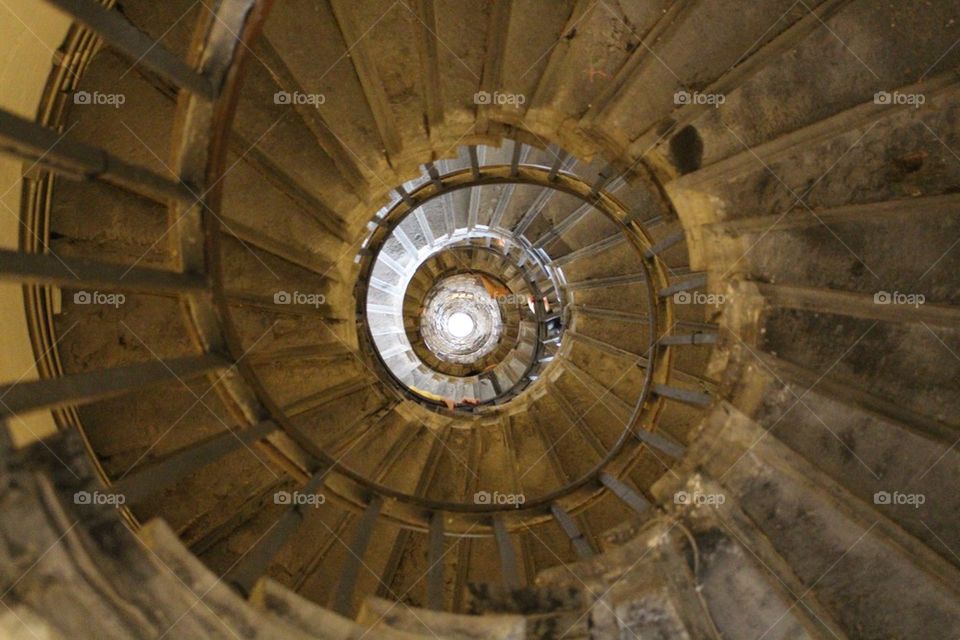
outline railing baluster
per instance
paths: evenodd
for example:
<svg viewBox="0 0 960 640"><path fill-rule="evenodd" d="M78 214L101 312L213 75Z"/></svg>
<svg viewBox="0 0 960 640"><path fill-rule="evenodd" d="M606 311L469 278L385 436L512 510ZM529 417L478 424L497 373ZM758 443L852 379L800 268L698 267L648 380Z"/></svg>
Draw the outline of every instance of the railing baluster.
<svg viewBox="0 0 960 640"><path fill-rule="evenodd" d="M401 185L398 185L395 190L400 197L411 209L415 207L415 202L408 191Z"/></svg>
<svg viewBox="0 0 960 640"><path fill-rule="evenodd" d="M638 513L642 514L649 510L651 505L646 499L623 482L617 478L606 472L602 472L599 477L601 483L605 486L622 501Z"/></svg>
<svg viewBox="0 0 960 640"><path fill-rule="evenodd" d="M559 238L585 218L594 207L589 204L584 204L577 209L538 238L533 243L534 248L542 248Z"/></svg>
<svg viewBox="0 0 960 640"><path fill-rule="evenodd" d="M659 339L658 343L662 345L689 345L712 344L716 344L719 337L718 333L708 332L699 332L688 334L678 334L665 336Z"/></svg>
<svg viewBox="0 0 960 640"><path fill-rule="evenodd" d="M565 150L561 150L558 155L557 155L548 175L548 180L552 182L555 181L559 172L563 166L566 160L568 155Z"/></svg>
<svg viewBox="0 0 960 640"><path fill-rule="evenodd" d="M659 291L658 295L665 298L671 296L676 293L704 287L707 285L707 273L700 273L688 278L675 283Z"/></svg>
<svg viewBox="0 0 960 640"><path fill-rule="evenodd" d="M682 458L685 454L686 448L682 445L655 432L638 427L634 432L637 439L643 442L647 445L671 457L678 459Z"/></svg>
<svg viewBox="0 0 960 640"><path fill-rule="evenodd" d="M588 558L594 555L593 549L589 543L585 538L577 525L570 515L557 502L550 505L551 512L561 528L570 539L573 546L579 558L584 559Z"/></svg>
<svg viewBox="0 0 960 640"><path fill-rule="evenodd" d="M15 156L59 174L79 179L97 179L162 202L172 200L192 205L197 199L188 187L182 183L137 166L127 163L96 147L67 139L63 134L0 109L0 152Z"/></svg>
<svg viewBox="0 0 960 640"><path fill-rule="evenodd" d="M468 152L472 174L475 180L479 180L481 176L480 169L480 164L478 156L478 150L476 145L470 145L468 148Z"/></svg>
<svg viewBox="0 0 960 640"><path fill-rule="evenodd" d="M307 505L291 503L279 520L224 576L225 581L237 587L243 594L248 595L259 578L266 573L270 563L289 538L302 523L305 517L305 509L314 507ZM299 491L304 494L314 494L321 488L325 479L325 471L317 471Z"/></svg>
<svg viewBox="0 0 960 640"><path fill-rule="evenodd" d="M578 260L595 256L603 252L616 247L627 242L626 235L618 234L603 239L559 257L553 261L554 266L561 267Z"/></svg>
<svg viewBox="0 0 960 640"><path fill-rule="evenodd" d="M164 460L132 473L113 483L112 488L114 493L123 495L128 503L135 503L167 486L180 480L192 472L210 464L244 445L248 445L265 437L279 428L274 422L267 420L248 428L236 431L227 431L187 447L172 454Z"/></svg>
<svg viewBox="0 0 960 640"><path fill-rule="evenodd" d="M649 315L643 313L596 307L582 304L578 304L574 306L574 311L595 317L609 318L620 322L624 322L646 324L650 323Z"/></svg>
<svg viewBox="0 0 960 640"><path fill-rule="evenodd" d="M646 258L651 258L684 241L685 237L684 231L680 230L664 238L645 250L644 254Z"/></svg>
<svg viewBox="0 0 960 640"><path fill-rule="evenodd" d="M433 162L429 162L425 165L431 181L437 189L443 189L443 183L439 171L436 166Z"/></svg>
<svg viewBox="0 0 960 640"><path fill-rule="evenodd" d="M521 236L525 234L527 230L541 213L555 193L552 189L544 189L537 197L524 214L515 224L512 229L512 233Z"/></svg>
<svg viewBox="0 0 960 640"><path fill-rule="evenodd" d="M591 196L595 197L609 184L615 179L618 173L615 167L607 164L599 173L598 176L591 189Z"/></svg>
<svg viewBox="0 0 960 640"><path fill-rule="evenodd" d="M621 275L589 279L588 280L568 282L561 285L565 290L572 291L602 287L623 286L639 283L646 281L646 274L642 272Z"/></svg>
<svg viewBox="0 0 960 640"><path fill-rule="evenodd" d="M179 293L198 292L207 289L206 281L198 276L171 271L141 267L130 267L120 264L105 263L84 258L62 258L48 254L36 254L0 249L0 281L58 285L67 288L101 287L114 291L157 293Z"/></svg>
<svg viewBox="0 0 960 640"><path fill-rule="evenodd" d="M712 401L711 395L705 393L659 384L653 386L652 391L662 397L671 399L691 405L703 407L708 407Z"/></svg>
<svg viewBox="0 0 960 640"><path fill-rule="evenodd" d="M226 358L213 354L207 354L160 361L160 360L46 379L0 386L0 417L43 409L51 409L78 404L84 404L138 390L173 380L181 380L228 368L231 363Z"/></svg>
<svg viewBox="0 0 960 640"><path fill-rule="evenodd" d="M372 535L382 504L382 500L379 496L375 496L368 505L357 525L356 531L349 548L349 555L340 573L341 577L338 586L336 598L332 608L336 612L346 616L352 612L353 606L353 598L361 565Z"/></svg>
<svg viewBox="0 0 960 640"><path fill-rule="evenodd" d="M209 80L192 69L183 61L170 51L137 28L123 17L119 12L107 9L93 0L45 0L49 3L98 34L113 48L127 56L137 64L141 64L176 85L209 99L216 98L216 89Z"/></svg>
<svg viewBox="0 0 960 640"><path fill-rule="evenodd" d="M521 155L523 151L523 143L515 139L514 141L511 159L511 164L510 177L516 177L519 173L519 166L521 159Z"/></svg>
<svg viewBox="0 0 960 640"><path fill-rule="evenodd" d="M427 579L427 607L435 610L444 610L444 604L444 515L440 512L433 512L430 522Z"/></svg>
<svg viewBox="0 0 960 640"><path fill-rule="evenodd" d="M340 342L333 343L307 344L249 352L246 360L253 364L275 364L282 361L305 359L332 360L352 359L356 356L355 352L351 351L348 346Z"/></svg>
<svg viewBox="0 0 960 640"><path fill-rule="evenodd" d="M496 514L493 518L493 525L496 542L501 562L501 566L504 583L507 588L511 590L515 590L520 589L523 585L519 574L516 553L502 517Z"/></svg>

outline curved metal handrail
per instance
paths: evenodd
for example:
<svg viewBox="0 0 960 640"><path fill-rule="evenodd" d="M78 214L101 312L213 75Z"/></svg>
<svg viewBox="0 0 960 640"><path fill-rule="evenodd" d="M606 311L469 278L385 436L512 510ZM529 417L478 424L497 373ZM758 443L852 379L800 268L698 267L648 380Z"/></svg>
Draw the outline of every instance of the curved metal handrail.
<svg viewBox="0 0 960 640"><path fill-rule="evenodd" d="M635 428L653 428L663 400L651 392L652 383L667 381L671 348L659 342L658 319L671 317L670 301L657 298L657 292L669 281L657 258L643 255L653 244L641 226L628 215L626 208L606 192L596 190L572 174L534 165L497 165L480 167L476 179L471 170L456 171L422 185L392 209L375 234L387 234L407 212L440 195L464 188L508 183L537 185L563 192L589 203L619 226L644 264L651 324L649 363L641 396L621 437L597 466L562 488L529 501L517 509L434 500L400 492L370 480L341 464L303 435L269 396L250 364L244 361L239 335L230 319L223 283L219 247L220 226L218 219L227 143L244 71L253 43L272 4L272 0L223 0L212 13L204 12L196 32L191 63L211 85L215 96L181 91L175 135L178 184L194 195L192 200L179 191L171 199L170 214L182 273L203 286L177 291L193 340L201 352L223 359L229 366L210 376L229 410L242 424L255 425L273 421L280 429L267 436L266 449L294 476L305 480L322 469L331 492L345 503L363 509L373 494L390 499L380 515L406 528L425 531L432 512L446 512L473 520L508 510L531 523L549 518L550 507L561 499L571 504L573 513L603 492L599 474L628 468L643 446L629 447ZM482 527L475 535L491 535Z"/></svg>
<svg viewBox="0 0 960 640"><path fill-rule="evenodd" d="M657 318L667 313L668 302L658 298L657 294L668 282L665 272L654 257L648 257L643 253L654 244L641 226L631 218L626 207L604 191L595 193L590 185L575 176L561 172L552 177L548 167L493 165L484 167L478 180L469 169L449 173L439 181L426 182L395 206L375 232L385 238L407 213L427 202L452 191L479 186L513 183L548 187L568 194L590 203L621 228L641 260L648 275L646 282L651 322L649 365L646 369L642 394L624 431L605 457L589 471L560 489L527 501L518 508L434 500L398 491L369 479L339 462L304 435L268 396L250 366L243 362L238 363L238 369L271 411L272 418L283 426L287 434L327 469L327 487L337 486L337 476L355 486L341 486L348 502L363 504L367 495L374 494L390 500L389 509L386 505L380 515L394 515L402 526L425 531L429 512L439 511L484 519L495 513L508 512L518 516L526 514L533 520L549 517L550 505L562 499L577 503L571 513L604 489L599 482L600 473L628 466L643 444L634 434L644 414L656 416L663 401L650 393L653 384L667 381L671 346L660 344ZM478 536L490 535L489 531L475 531ZM652 430L656 420L646 421ZM580 492L580 499L573 498L575 492ZM637 446L632 448L626 446L635 441ZM226 302L221 293L221 305Z"/></svg>
<svg viewBox="0 0 960 640"><path fill-rule="evenodd" d="M538 334L532 359L525 367L522 375L509 389L502 391L497 398L451 411L439 402L419 394L397 377L381 356L366 321L367 303L365 282L369 281L377 256L391 233L383 237L378 236L375 242L372 234L368 239L367 247L371 259L361 261L360 270L354 290L358 331L361 342L361 352L368 356L368 361L384 383L392 385L401 396L420 403L434 411L446 415L459 413L470 414L482 412L483 408L500 404L505 397L513 397L528 387L531 382L529 376L537 367L537 362L543 347L542 316L539 305L536 310ZM452 247L475 238L492 238L517 245L551 281L557 292L561 309L566 307L562 290L559 286L562 282L562 275L550 266L524 238L514 236L505 230L493 228L479 228L475 235L451 238L451 243L436 247L419 263L422 264ZM535 283L524 277L528 286L538 298L541 294ZM416 210L412 209L395 221L391 231ZM383 221L391 220L397 204L384 215Z"/></svg>

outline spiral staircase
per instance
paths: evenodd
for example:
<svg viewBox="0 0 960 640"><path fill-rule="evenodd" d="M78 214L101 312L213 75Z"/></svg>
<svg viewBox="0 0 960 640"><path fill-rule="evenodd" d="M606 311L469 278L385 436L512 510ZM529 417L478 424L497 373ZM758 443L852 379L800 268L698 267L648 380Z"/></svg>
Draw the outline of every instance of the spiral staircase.
<svg viewBox="0 0 960 640"><path fill-rule="evenodd" d="M804 0L653 0L494 0L490 2L298 0L35 0L74 22L55 56L35 118L0 110L0 149L23 162L19 238L0 252L0 274L23 304L37 376L11 374L0 392L3 509L0 515L0 629L10 638L956 638L960 630L960 453L960 215L960 45L960 5L952 1ZM24 438L30 415L51 414L56 434Z"/></svg>

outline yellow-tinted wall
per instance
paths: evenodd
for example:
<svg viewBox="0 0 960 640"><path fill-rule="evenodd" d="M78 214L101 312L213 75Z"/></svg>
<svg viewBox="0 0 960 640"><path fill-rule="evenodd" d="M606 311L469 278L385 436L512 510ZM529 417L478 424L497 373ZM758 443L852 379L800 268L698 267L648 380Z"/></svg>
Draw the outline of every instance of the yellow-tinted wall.
<svg viewBox="0 0 960 640"><path fill-rule="evenodd" d="M23 117L33 119L56 50L64 40L70 21L40 0L1 0L0 5L0 107ZM21 285L0 283L0 384L33 379L37 377L32 350L29 343ZM20 227L19 217L21 193L21 176L25 167L21 161L0 155L0 246L7 249L17 248ZM20 445L45 436L56 430L49 413L38 413L15 419L12 424L14 441Z"/></svg>

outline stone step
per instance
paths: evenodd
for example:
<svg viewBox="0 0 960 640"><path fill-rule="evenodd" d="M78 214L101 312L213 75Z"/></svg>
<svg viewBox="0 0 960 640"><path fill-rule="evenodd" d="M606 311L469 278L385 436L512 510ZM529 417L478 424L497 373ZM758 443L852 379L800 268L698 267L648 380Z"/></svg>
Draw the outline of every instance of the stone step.
<svg viewBox="0 0 960 640"><path fill-rule="evenodd" d="M787 49L737 88L726 93L726 101L717 109L707 109L694 125L703 142L704 166L758 147L766 142L809 127L836 114L873 101L876 92L904 91L905 85L932 78L955 67L960 57L960 52L950 47L960 35L956 7L948 3L932 5L923 15L914 15L905 5L891 4L879 7L868 0L855 0L841 4L834 12L811 24L815 29L794 46ZM827 75L822 73L825 55L834 62L833 71ZM942 139L951 130L934 128ZM910 138L888 138L892 140L905 140ZM823 96L831 96L828 104Z"/></svg>
<svg viewBox="0 0 960 640"><path fill-rule="evenodd" d="M381 631L396 630L422 637L436 637L452 640L522 640L528 637L524 617L517 615L460 615L434 611L410 606L373 597L367 597L357 615L357 621L377 633Z"/></svg>
<svg viewBox="0 0 960 640"><path fill-rule="evenodd" d="M712 437L702 433L701 443L687 464L690 469L700 461L705 470L720 481L730 495L735 495L743 513L751 519L808 590L816 589L817 597L847 634L854 637L880 637L891 632L904 634L931 624L945 629L957 624L960 612L956 605L958 589L957 571L888 519L877 505L865 505L770 436L759 425L727 405L711 414Z"/></svg>
<svg viewBox="0 0 960 640"><path fill-rule="evenodd" d="M536 584L517 590L508 590L495 585L478 585L475 589L472 605L475 611L483 617L494 615L522 616L526 623L526 638L546 638L557 637L578 639L590 637L589 622L582 595L579 589L572 587L558 587Z"/></svg>
<svg viewBox="0 0 960 640"><path fill-rule="evenodd" d="M685 550L697 576L698 588L718 629L724 637L757 637L764 635L775 638L844 638L845 634L818 601L812 590L806 589L768 540L739 509L736 503L715 480L695 472L692 476L663 478L653 489L657 495L666 497L665 508L678 519L677 526L684 528L689 546ZM707 499L694 505L688 496Z"/></svg>
<svg viewBox="0 0 960 640"><path fill-rule="evenodd" d="M351 172L363 175L379 176L389 184L397 184L386 155L399 152L399 141L390 122L383 119L389 115L385 108L382 92L376 92L363 73L370 64L370 52L364 49L362 59L354 62L348 55L359 38L352 22L342 25L339 18L351 17L338 14L331 3L298 2L284 4L275 9L265 27L265 36L306 96L323 96L322 102L318 97L316 106L325 124L331 128L340 145L353 153L338 153L335 157L342 158L341 162L355 165ZM372 186L373 193L384 188L378 180ZM327 95L335 87L337 96Z"/></svg>
<svg viewBox="0 0 960 640"><path fill-rule="evenodd" d="M858 105L802 128L725 158L670 183L666 187L681 215L694 215L693 211L704 198L713 198L714 208L726 211L725 219L745 218L801 210L816 210L885 201L906 196L934 196L948 193L960 178L951 163L954 159L948 149L956 144L944 105L956 100L958 89L953 73L930 77L915 85L896 87L897 95L924 95L924 105L874 103L872 94ZM889 140L914 140L915 144L888 152ZM874 184L869 177L881 170L889 179ZM944 167L945 174L934 167Z"/></svg>
<svg viewBox="0 0 960 640"><path fill-rule="evenodd" d="M187 597L194 593L195 600L184 613L192 616L198 600L201 604L198 610L213 617L217 624L210 630L222 637L240 634L250 637L265 637L278 636L307 639L315 636L297 630L295 626L281 620L259 616L253 608L219 576L215 574L184 547L172 530L159 520L154 520L142 527L139 533L140 539L163 569L178 580L177 590Z"/></svg>
<svg viewBox="0 0 960 640"><path fill-rule="evenodd" d="M287 624L308 637L326 640L359 640L370 635L371 629L348 618L341 616L302 597L276 582L265 578L258 582L250 598L250 602L253 607L268 614L270 618ZM387 628L377 629L377 637L382 637L386 640L413 640L417 638L432 637Z"/></svg>
<svg viewBox="0 0 960 640"><path fill-rule="evenodd" d="M807 462L844 487L860 501L872 505L949 563L957 566L960 562L950 551L959 541L949 515L956 511L955 496L943 490L950 483L946 480L956 474L960 460L952 446L956 439L940 440L917 428L907 413L885 411L879 400L863 398L855 389L843 388L826 378L811 389L801 370L768 358L763 374L757 376L756 389L766 386L755 420L774 437L801 455ZM923 495L922 503L896 503L894 495ZM877 503L877 497L892 496L889 504ZM897 464L889 463L896 454Z"/></svg>
<svg viewBox="0 0 960 640"><path fill-rule="evenodd" d="M719 0L714 2L688 7L674 7L675 11L665 13L662 20L669 23L662 27L655 42L635 48L631 56L596 99L586 115L584 128L591 133L605 136L618 150L626 149L632 141L648 130L663 130L673 112L688 101L717 98L712 94L699 94L760 50L795 23L809 15L817 3L800 7L786 0L773 0L754 3L749 17L738 15L736 0Z"/></svg>

